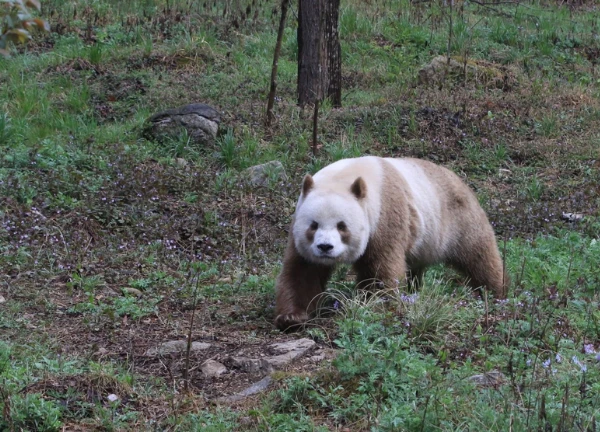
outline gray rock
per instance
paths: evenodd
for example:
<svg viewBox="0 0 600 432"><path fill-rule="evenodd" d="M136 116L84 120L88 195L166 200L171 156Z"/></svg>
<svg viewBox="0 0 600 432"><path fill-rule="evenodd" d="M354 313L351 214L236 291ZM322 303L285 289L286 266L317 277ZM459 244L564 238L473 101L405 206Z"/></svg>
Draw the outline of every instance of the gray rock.
<svg viewBox="0 0 600 432"><path fill-rule="evenodd" d="M316 347L316 343L312 340L304 338L280 343L270 344L269 349L277 355L265 358L265 360L275 367L280 367L290 362L303 356Z"/></svg>
<svg viewBox="0 0 600 432"><path fill-rule="evenodd" d="M200 103L195 103L168 110L156 114L147 119L144 126L143 135L148 139L163 142L169 139L176 139L186 130L188 135L197 145L213 145L218 132L220 121L220 115L216 110L208 105Z"/></svg>
<svg viewBox="0 0 600 432"><path fill-rule="evenodd" d="M214 360L207 360L202 364L201 369L203 373L206 377L217 377L227 372L227 368L221 363Z"/></svg>
<svg viewBox="0 0 600 432"><path fill-rule="evenodd" d="M229 396L218 398L217 401L227 403L237 402L244 399L249 396L253 395L266 390L273 380L270 376L266 376L261 380L253 384L249 387L242 391L236 394Z"/></svg>
<svg viewBox="0 0 600 432"><path fill-rule="evenodd" d="M228 365L233 368L238 369L243 372L248 373L256 373L261 372L266 373L270 373L273 369L272 365L268 361L264 359L253 359L245 357L238 357L232 356L227 359Z"/></svg>
<svg viewBox="0 0 600 432"><path fill-rule="evenodd" d="M251 167L245 170L243 174L244 178L246 178L249 184L258 187L267 186L271 180L276 182L283 181L287 181L288 177L282 164L280 161L271 161L264 164Z"/></svg>
<svg viewBox="0 0 600 432"><path fill-rule="evenodd" d="M129 287L125 287L121 290L125 293L136 297L140 297L143 295L142 291L139 290L135 288Z"/></svg>
<svg viewBox="0 0 600 432"><path fill-rule="evenodd" d="M317 363L321 362L322 361L326 358L324 354L318 354L320 355L315 355L310 357L310 361Z"/></svg>
<svg viewBox="0 0 600 432"><path fill-rule="evenodd" d="M583 220L584 219L584 215L580 213L577 213L563 212L561 218L566 221L569 222L578 222Z"/></svg>
<svg viewBox="0 0 600 432"><path fill-rule="evenodd" d="M468 379L478 386L485 387L498 386L506 382L506 376L501 372L494 370L488 372L483 374L479 374L469 377Z"/></svg>
<svg viewBox="0 0 600 432"><path fill-rule="evenodd" d="M447 79L456 82L464 82L465 73L467 80L472 80L484 85L487 88L493 88L508 89L512 87L517 83L513 73L505 67L481 60L469 59L465 62L464 58L458 57L447 57L442 55L434 57L431 62L421 68L418 72L418 80L421 85L438 85Z"/></svg>
<svg viewBox="0 0 600 432"><path fill-rule="evenodd" d="M187 341L183 340L174 340L172 341L165 342L156 347L150 348L143 354L146 356L153 356L170 354L177 353L185 353L187 350ZM191 347L192 352L198 351L205 350L211 347L211 344L200 342L192 342Z"/></svg>
<svg viewBox="0 0 600 432"><path fill-rule="evenodd" d="M276 343L269 345L270 350L280 353L287 353L292 351L301 350L307 351L306 350L314 348L316 344L313 340L305 338Z"/></svg>

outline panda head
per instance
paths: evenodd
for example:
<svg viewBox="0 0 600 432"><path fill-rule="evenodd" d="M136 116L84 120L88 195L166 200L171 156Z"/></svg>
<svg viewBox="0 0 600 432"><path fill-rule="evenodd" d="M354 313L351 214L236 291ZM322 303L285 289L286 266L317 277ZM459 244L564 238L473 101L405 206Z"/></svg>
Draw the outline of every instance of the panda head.
<svg viewBox="0 0 600 432"><path fill-rule="evenodd" d="M365 181L359 176L351 185L340 186L335 185L325 188L315 187L313 178L308 174L304 179L301 196L296 211L293 232L296 248L299 254L309 261L317 264L332 265L340 263L351 264L358 260L365 251L369 236L369 222L364 208L367 189Z"/></svg>

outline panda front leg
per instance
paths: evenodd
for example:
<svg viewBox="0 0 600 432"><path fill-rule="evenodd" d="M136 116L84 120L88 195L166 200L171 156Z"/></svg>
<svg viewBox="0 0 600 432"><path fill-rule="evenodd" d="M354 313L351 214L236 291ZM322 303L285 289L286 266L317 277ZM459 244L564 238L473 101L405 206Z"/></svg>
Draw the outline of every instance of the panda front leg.
<svg viewBox="0 0 600 432"><path fill-rule="evenodd" d="M296 329L309 318L309 314L313 312L317 305L317 297L324 291L334 267L311 263L298 254L291 234L286 251L282 270L276 281L276 315L275 323L276 327L283 331Z"/></svg>
<svg viewBox="0 0 600 432"><path fill-rule="evenodd" d="M397 248L397 250L387 250L382 253L374 253L369 250L354 264L354 268L357 274L357 288L370 290L385 287L389 288L406 285L406 273L407 271L406 258L402 248Z"/></svg>

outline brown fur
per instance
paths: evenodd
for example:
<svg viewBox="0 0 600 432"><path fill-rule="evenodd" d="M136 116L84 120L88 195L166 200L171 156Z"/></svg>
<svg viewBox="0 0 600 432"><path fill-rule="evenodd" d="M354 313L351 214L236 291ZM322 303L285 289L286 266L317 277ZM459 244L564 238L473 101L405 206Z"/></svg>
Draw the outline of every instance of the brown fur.
<svg viewBox="0 0 600 432"><path fill-rule="evenodd" d="M389 162L382 160L384 179L381 192L381 212L376 231L371 235L365 253L354 264L358 286L364 288L379 280L387 287L405 283L404 274L420 283L426 267L434 263L443 262L458 269L470 279L469 284L475 288L485 286L498 298L505 298L508 282L492 228L474 193L452 172L427 161L413 160L424 170L435 185L437 197L441 204L441 212L438 216L443 235L428 242L415 257L411 252L416 240L421 234L415 204L406 181ZM315 297L324 291L333 267L311 263L297 253L291 229L282 271L276 282L276 326L283 330L296 327L307 319L316 307ZM368 194L368 186L362 178L358 178L349 188L359 199ZM313 186L313 181L304 179L303 190L306 194Z"/></svg>
<svg viewBox="0 0 600 432"><path fill-rule="evenodd" d="M296 251L291 227L283 264L283 268L277 280L276 298L277 316L275 323L278 328L282 330L293 329L308 319L308 314L316 309L316 297L325 290L326 284L334 268L308 262Z"/></svg>
<svg viewBox="0 0 600 432"><path fill-rule="evenodd" d="M504 269L504 265L498 250L495 235L484 211L479 204L476 196L460 179L457 175L445 168L424 160L416 160L419 164L435 182L440 191L438 195L443 201L441 221L446 231L454 240L445 255L443 262L454 267L466 275L469 279L469 285L474 288L485 287L493 293L496 298L501 299L506 298L509 279ZM435 257L435 251L431 251L430 255Z"/></svg>

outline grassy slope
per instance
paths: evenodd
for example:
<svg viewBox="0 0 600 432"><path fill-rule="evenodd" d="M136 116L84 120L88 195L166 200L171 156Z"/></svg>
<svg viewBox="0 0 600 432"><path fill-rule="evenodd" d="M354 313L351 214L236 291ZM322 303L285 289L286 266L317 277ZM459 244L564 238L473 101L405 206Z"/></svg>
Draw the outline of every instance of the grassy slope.
<svg viewBox="0 0 600 432"><path fill-rule="evenodd" d="M0 327L6 344L0 345L0 404L12 406L1 427L54 430L62 423L74 429L170 427L181 430L226 430L243 425L246 429L455 430L530 430L548 424L565 429L591 430L598 417L598 370L592 351L600 351L598 303L598 233L600 120L597 17L590 8L570 9L527 3L507 7L450 9L427 4L420 6L399 1L343 2L341 15L344 85L342 110L323 107L320 122L320 154L310 156L310 116L295 107L295 22L286 31L279 68L277 123L267 132L262 124L277 18L269 1L251 10L251 19L241 20L247 3L235 2L225 15L217 7L156 2L43 2L54 31L8 61L0 59L0 249L1 286ZM272 337L272 290L300 177L338 158L367 154L426 157L460 172L476 190L500 237L514 281L511 299L505 303L488 302L460 292L460 278L441 268L427 277L430 288L413 303L392 297L391 308L365 307L360 298L342 301L348 312L337 327L330 319L310 334L322 343L335 339L344 349L335 363L317 374L280 382L281 392L236 411L208 408L203 397L216 395L200 377L192 381L193 394L178 394L182 380L140 356L145 344L186 333L191 308L199 301L196 339L239 334L239 342ZM210 103L223 113L223 128L231 131L214 148L196 149L183 140L162 146L140 139L141 124L153 112L195 101ZM442 85L422 85L417 79L419 67L448 50L460 61L475 62L485 71L475 77L449 76ZM242 187L238 175L244 168L273 159L282 160L291 180L258 190ZM502 370L507 382L497 388L475 390L466 377L492 369ZM560 221L562 212L585 213L586 221L572 226ZM504 86L490 83L487 74L504 73ZM140 298L121 294L124 286L142 291ZM110 392L125 396L112 405L104 399ZM350 292L340 273L341 300ZM449 42L449 16L454 24Z"/></svg>

